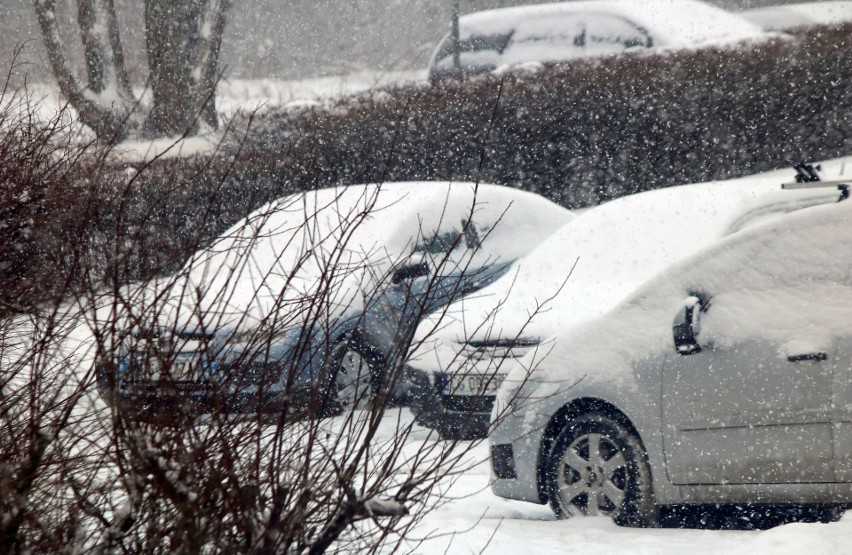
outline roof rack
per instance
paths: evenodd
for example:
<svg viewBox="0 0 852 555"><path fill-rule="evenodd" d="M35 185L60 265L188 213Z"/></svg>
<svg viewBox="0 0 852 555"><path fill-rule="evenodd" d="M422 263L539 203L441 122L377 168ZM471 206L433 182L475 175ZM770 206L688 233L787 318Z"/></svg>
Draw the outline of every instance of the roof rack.
<svg viewBox="0 0 852 555"><path fill-rule="evenodd" d="M820 174L821 166L808 164L803 162L793 166L796 171L795 181L781 184L782 189L788 190L817 188L826 187L836 187L840 192L840 197L838 202L848 199L850 194L850 184L852 184L849 180L822 180Z"/></svg>

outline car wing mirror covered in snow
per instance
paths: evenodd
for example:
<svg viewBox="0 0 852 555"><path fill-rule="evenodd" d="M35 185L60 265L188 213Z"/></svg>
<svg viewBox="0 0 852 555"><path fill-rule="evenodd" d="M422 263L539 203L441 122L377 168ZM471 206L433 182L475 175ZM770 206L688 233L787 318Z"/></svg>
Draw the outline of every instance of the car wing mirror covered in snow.
<svg viewBox="0 0 852 555"><path fill-rule="evenodd" d="M683 302L673 322L673 336L676 351L682 355L688 355L697 353L701 351L701 347L699 342L699 338L701 331L701 317L702 313L707 311L709 304L703 296L697 295L690 295Z"/></svg>

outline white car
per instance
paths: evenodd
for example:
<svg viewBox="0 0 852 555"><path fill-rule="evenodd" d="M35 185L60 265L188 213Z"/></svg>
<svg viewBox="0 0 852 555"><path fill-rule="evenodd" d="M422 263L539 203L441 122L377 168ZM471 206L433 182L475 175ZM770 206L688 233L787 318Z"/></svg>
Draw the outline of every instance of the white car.
<svg viewBox="0 0 852 555"><path fill-rule="evenodd" d="M623 197L587 211L555 233L495 283L441 311L441 321L425 318L416 332L417 347L408 362L409 380L414 384L409 401L420 423L436 428L447 438L485 435L494 395L511 362L531 350L546 351L551 346L541 341L583 321L606 312L653 275L677 261L723 237L768 218L816 204L837 201L838 191L828 188L782 192L780 183L791 180L792 172L775 172L718 183L695 184L661 189ZM826 173L836 169L836 165L825 166Z"/></svg>
<svg viewBox="0 0 852 555"><path fill-rule="evenodd" d="M473 13L459 18L459 67L455 66L455 47L450 35L444 38L433 55L429 72L432 84L444 79L488 72L500 67L536 62L555 62L658 48L696 47L729 43L765 36L759 27L734 14L695 0L598 0L554 3L506 8Z"/></svg>
<svg viewBox="0 0 852 555"><path fill-rule="evenodd" d="M558 516L607 515L624 524L652 526L658 523L659 510L666 506L735 504L784 509L801 506L829 521L852 502L852 232L852 202L811 207L782 216L726 238L656 275L610 313L558 334L545 360L522 359L507 379L495 406L496 423L490 437L494 492L501 497L550 504Z"/></svg>
<svg viewBox="0 0 852 555"><path fill-rule="evenodd" d="M755 24L766 31L791 31L817 25L825 25L836 26L852 22L852 1L820 1L762 7L744 11L739 13L742 17Z"/></svg>

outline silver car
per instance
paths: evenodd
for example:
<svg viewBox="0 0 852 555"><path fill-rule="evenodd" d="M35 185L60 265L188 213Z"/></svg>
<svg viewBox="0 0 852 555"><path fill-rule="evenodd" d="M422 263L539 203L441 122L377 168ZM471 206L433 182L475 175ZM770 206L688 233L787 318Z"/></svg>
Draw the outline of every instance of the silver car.
<svg viewBox="0 0 852 555"><path fill-rule="evenodd" d="M546 358L525 357L513 369L499 393L493 415L495 428L491 435L492 489L500 497L549 504L559 516L608 514L621 524L655 525L662 507L701 504L819 505L834 510L852 504L852 202L809 208L737 233L663 271L608 314L557 335Z"/></svg>

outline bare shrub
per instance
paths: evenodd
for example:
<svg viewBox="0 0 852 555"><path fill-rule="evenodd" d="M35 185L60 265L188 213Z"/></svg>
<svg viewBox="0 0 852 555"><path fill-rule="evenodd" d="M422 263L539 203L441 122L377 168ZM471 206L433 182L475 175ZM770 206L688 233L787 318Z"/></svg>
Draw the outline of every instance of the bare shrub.
<svg viewBox="0 0 852 555"><path fill-rule="evenodd" d="M377 186L328 223L306 205L295 226L269 229L264 225L286 207L299 208L308 196L295 196L267 206L188 259L183 268L166 276L162 266L139 269L139 247L152 231L144 226L124 226L121 209L112 211L111 234L102 233L104 212L81 205L72 236L63 220L47 209L44 217L70 245L62 271L69 286L21 311L7 311L0 320L0 549L7 553L222 552L261 553L392 550L444 494L440 486L477 462L470 457L475 443L442 441L390 406L404 377L404 364L418 320L465 293L465 279L479 276L468 258L452 255L455 244L468 240L464 229L441 254L412 256L415 242L429 239L429 228L398 252L367 249L352 239L356 230L377 213ZM113 171L97 144L82 148L48 194L84 174L94 191L108 183L119 209L130 184L148 170L143 166L128 176ZM378 359L356 333L365 307L386 301L389 290L395 294L396 312L389 311L392 349ZM364 359L355 371L369 373L366 387L358 387L358 373L343 386L343 357L355 349ZM267 241L279 250L271 260L257 259L255 245ZM12 284L1 289L11 307L28 293ZM134 221L157 220L135 207ZM336 207L342 199L333 195L323 206ZM166 198L149 206L168 207ZM38 169L44 158L30 162Z"/></svg>

